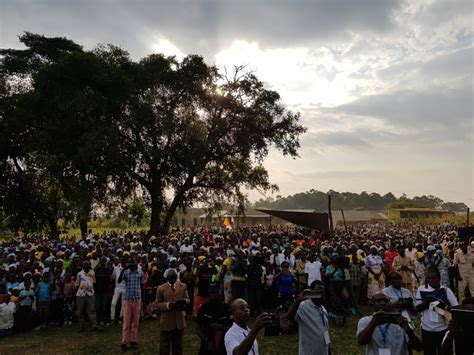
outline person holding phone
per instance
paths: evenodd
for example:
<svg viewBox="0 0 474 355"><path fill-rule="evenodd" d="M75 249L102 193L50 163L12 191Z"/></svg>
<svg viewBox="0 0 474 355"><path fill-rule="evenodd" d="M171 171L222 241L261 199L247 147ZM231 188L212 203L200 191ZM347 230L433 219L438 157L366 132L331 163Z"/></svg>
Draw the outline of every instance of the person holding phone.
<svg viewBox="0 0 474 355"><path fill-rule="evenodd" d="M391 312L390 298L384 292L379 292L374 295L373 300L375 311L373 315L364 317L359 320L357 328L357 339L359 344L365 347L365 355L407 355L411 353L410 349L421 351L423 346L420 340L409 325L406 319L400 314Z"/></svg>
<svg viewBox="0 0 474 355"><path fill-rule="evenodd" d="M323 301L324 287L320 281L315 281L312 285L312 289L303 290L290 308L287 314L287 318L291 321L297 320L299 327L299 355L319 354L326 355L330 355L330 341L329 330L328 313L326 309L323 305Z"/></svg>
<svg viewBox="0 0 474 355"><path fill-rule="evenodd" d="M118 279L118 283L124 282L123 310L123 318L122 341L122 350L126 350L128 347L128 343L134 349L138 348L138 328L141 311L144 280L144 276L143 271L139 268L136 260L132 258L129 265L126 266L122 271Z"/></svg>

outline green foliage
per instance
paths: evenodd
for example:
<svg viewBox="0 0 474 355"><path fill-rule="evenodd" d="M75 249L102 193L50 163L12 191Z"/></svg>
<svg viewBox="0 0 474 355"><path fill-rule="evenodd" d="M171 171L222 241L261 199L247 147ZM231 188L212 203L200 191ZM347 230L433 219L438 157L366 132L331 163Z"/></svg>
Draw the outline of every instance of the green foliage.
<svg viewBox="0 0 474 355"><path fill-rule="evenodd" d="M430 208L455 211L456 212L466 211L468 207L464 203L446 202L435 196L417 196L412 199L410 199L404 194L398 198L390 192L384 195L376 193L368 193L364 191L359 194L350 192L339 192L331 190L326 193L315 190L284 197L278 196L276 200L270 197L256 201L253 206L258 207L281 209L303 209L326 210L328 201L327 196L330 193L332 200L332 209L359 210L382 210L388 208L407 208L411 207L424 208Z"/></svg>
<svg viewBox="0 0 474 355"><path fill-rule="evenodd" d="M82 47L64 38L49 38L26 32L20 39L27 49L0 49L0 84L2 153L0 157L0 165L7 173L2 177L1 204L8 215L48 222L53 230L60 215L61 206L68 206L68 213L75 215L84 230L93 207L110 198L130 196L135 189L143 191L145 201L151 206L150 227L153 233L166 231L176 210L203 201L210 203L226 201L242 206L246 203L243 188L274 191L278 188L269 182L268 174L262 163L271 146L292 157L297 156L299 137L306 129L299 124L299 114L285 110L277 93L268 89L252 74L238 68L229 76L220 74L216 68L205 63L202 57L191 55L180 61L154 53L137 62L132 61L126 51L112 45L100 46L92 51L84 51ZM143 206L133 205L125 214L131 224L143 219ZM31 211L9 200L13 196L21 196Z"/></svg>

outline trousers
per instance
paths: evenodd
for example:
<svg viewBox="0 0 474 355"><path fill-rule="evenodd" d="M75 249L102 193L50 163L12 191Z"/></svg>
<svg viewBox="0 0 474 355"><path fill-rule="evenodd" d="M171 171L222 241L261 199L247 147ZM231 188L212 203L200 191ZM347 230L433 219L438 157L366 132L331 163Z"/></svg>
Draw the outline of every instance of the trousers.
<svg viewBox="0 0 474 355"><path fill-rule="evenodd" d="M129 344L129 342L138 343L138 329L141 311L142 302L139 300L136 301L125 301L122 303L123 307L123 316L122 339L122 344Z"/></svg>

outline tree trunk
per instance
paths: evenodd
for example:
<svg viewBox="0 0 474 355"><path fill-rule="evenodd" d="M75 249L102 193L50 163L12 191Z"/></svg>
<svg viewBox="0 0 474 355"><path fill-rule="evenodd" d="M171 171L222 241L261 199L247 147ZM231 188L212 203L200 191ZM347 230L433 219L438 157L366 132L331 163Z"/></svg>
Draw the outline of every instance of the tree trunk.
<svg viewBox="0 0 474 355"><path fill-rule="evenodd" d="M57 226L58 219L55 217L51 217L53 216L49 217L48 218L48 223L50 228L50 232L51 234L54 238L59 237L59 234Z"/></svg>
<svg viewBox="0 0 474 355"><path fill-rule="evenodd" d="M159 193L151 193L151 208L150 229L150 233L153 235L157 235L160 233L161 221L161 215L163 203L163 198L161 194Z"/></svg>
<svg viewBox="0 0 474 355"><path fill-rule="evenodd" d="M177 209L178 205L181 200L183 194L182 193L178 193L174 198L170 206L166 212L166 214L162 224L161 231L162 235L168 233L169 227Z"/></svg>
<svg viewBox="0 0 474 355"><path fill-rule="evenodd" d="M86 235L88 231L87 228L88 221L87 219L80 216L80 220L79 220L81 235Z"/></svg>

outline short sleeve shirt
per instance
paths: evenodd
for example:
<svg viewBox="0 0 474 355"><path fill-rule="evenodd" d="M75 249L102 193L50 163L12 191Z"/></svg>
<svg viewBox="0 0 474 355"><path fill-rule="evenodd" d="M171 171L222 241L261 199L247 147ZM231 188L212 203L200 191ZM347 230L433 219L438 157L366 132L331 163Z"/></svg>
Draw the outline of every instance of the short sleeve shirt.
<svg viewBox="0 0 474 355"><path fill-rule="evenodd" d="M396 324L385 323L377 326L374 331L370 343L366 345L365 354L368 355L379 355L379 350L383 348L390 348L390 355L408 355L408 336L402 328ZM372 319L373 315L361 318L358 323L357 330L357 335L364 330Z"/></svg>
<svg viewBox="0 0 474 355"><path fill-rule="evenodd" d="M224 338L227 355L232 355L234 349L242 343L248 335L251 330L242 328L235 323L234 323L230 329L226 333ZM248 355L259 355L258 344L257 340L255 340L252 347L248 353Z"/></svg>

